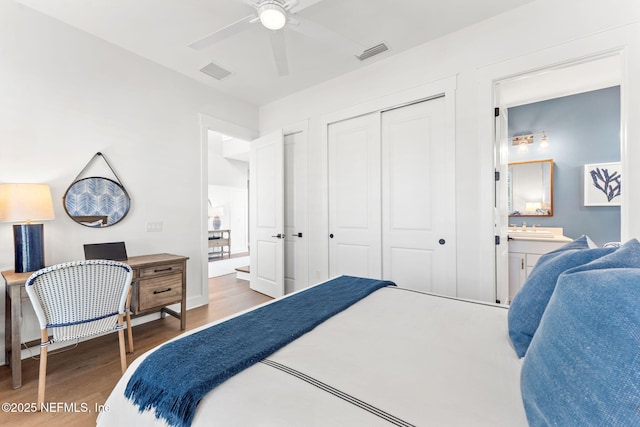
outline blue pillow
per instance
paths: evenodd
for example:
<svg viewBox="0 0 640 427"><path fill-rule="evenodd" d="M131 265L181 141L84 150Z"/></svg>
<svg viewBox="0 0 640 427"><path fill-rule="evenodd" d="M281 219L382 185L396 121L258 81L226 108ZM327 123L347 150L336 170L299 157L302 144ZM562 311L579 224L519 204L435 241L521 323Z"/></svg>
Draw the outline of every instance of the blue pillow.
<svg viewBox="0 0 640 427"><path fill-rule="evenodd" d="M612 253L580 266L570 269L567 273L590 270L620 268L640 268L640 242L636 239L631 239L622 245L616 248Z"/></svg>
<svg viewBox="0 0 640 427"><path fill-rule="evenodd" d="M551 296L555 288L558 276L567 270L590 262L603 256L613 253L618 248L597 248L589 249L589 240L585 235L557 249L542 256L532 270L523 286L515 296L510 306L508 314L508 322L509 336L518 356L523 358L534 335Z"/></svg>
<svg viewBox="0 0 640 427"><path fill-rule="evenodd" d="M560 276L556 289L543 316L523 363L521 374L521 389L524 406L530 426L640 426L640 268L613 268L568 272Z"/></svg>

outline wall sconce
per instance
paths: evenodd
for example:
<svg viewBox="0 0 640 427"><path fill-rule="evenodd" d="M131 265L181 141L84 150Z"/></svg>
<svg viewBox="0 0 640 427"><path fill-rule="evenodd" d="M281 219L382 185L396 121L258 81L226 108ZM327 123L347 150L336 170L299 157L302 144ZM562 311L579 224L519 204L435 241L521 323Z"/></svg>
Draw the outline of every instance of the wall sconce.
<svg viewBox="0 0 640 427"><path fill-rule="evenodd" d="M31 221L50 220L55 218L49 185L43 184L0 184L0 222L18 222L13 225L15 256L15 272L19 273L39 270L44 267L44 248L43 225Z"/></svg>
<svg viewBox="0 0 640 427"><path fill-rule="evenodd" d="M518 151L524 153L529 151L528 145L534 143L535 136L540 136L539 143L540 143L539 148L540 151L545 151L549 149L549 143L548 138L545 131L541 131L543 132L527 134L512 137L512 145L519 147Z"/></svg>
<svg viewBox="0 0 640 427"><path fill-rule="evenodd" d="M549 149L549 143L548 138L546 134L547 133L543 131L542 134L542 136L540 140L540 144L539 148L541 151L545 151Z"/></svg>

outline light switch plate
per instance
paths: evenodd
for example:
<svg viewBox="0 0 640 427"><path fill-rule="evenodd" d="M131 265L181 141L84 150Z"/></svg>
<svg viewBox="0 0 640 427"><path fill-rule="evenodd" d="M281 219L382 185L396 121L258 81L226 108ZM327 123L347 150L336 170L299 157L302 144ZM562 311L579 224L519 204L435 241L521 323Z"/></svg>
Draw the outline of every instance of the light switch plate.
<svg viewBox="0 0 640 427"><path fill-rule="evenodd" d="M149 232L161 232L162 230L162 221L157 221L153 222L147 222L146 225L146 231Z"/></svg>

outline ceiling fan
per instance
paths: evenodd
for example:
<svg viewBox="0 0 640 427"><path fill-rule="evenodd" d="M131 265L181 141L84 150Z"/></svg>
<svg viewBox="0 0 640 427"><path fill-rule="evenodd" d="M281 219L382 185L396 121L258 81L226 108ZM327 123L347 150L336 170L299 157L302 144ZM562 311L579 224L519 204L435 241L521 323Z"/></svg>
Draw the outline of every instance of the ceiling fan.
<svg viewBox="0 0 640 427"><path fill-rule="evenodd" d="M312 38L327 42L357 56L363 52L364 48L360 45L325 28L297 14L301 10L319 1L308 1L302 6L298 0L242 0L242 2L254 8L255 12L221 29L207 35L191 43L189 47L198 50L202 50L243 31L248 29L254 24L260 22L268 34L279 77L286 76L289 72L284 32L285 28L304 34Z"/></svg>

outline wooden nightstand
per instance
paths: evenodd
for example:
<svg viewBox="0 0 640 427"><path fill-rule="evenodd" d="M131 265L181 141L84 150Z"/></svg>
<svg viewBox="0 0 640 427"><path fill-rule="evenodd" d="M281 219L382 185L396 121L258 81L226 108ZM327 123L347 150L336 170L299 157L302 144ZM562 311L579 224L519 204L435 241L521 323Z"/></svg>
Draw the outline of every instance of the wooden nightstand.
<svg viewBox="0 0 640 427"><path fill-rule="evenodd" d="M132 257L125 262L131 266L133 270L132 282L134 283L131 311L133 315L142 315L160 311L164 317L165 312L181 320L181 329L184 330L186 326L186 265L187 257L164 253L151 255ZM181 307L179 313L165 306L180 302Z"/></svg>

